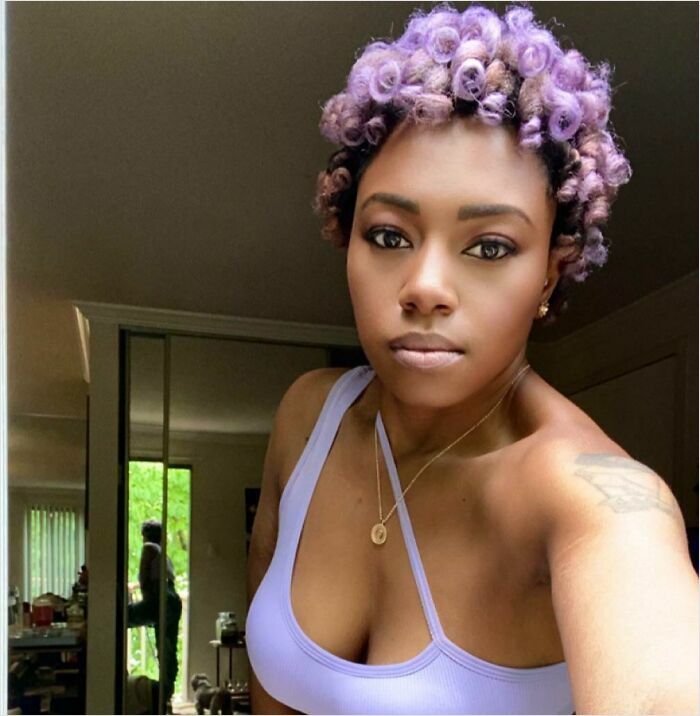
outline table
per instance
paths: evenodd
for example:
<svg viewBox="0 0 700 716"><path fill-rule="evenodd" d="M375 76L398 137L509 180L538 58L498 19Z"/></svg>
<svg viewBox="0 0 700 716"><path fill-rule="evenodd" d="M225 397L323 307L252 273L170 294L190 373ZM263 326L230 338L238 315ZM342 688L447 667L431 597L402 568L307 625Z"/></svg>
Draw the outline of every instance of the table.
<svg viewBox="0 0 700 716"><path fill-rule="evenodd" d="M229 689L234 684L233 671L233 658L234 650L246 649L245 638L245 633L241 632L242 643L223 644L218 640L212 640L208 643L216 650L216 686L228 686L221 683L221 657L220 653L222 649L228 650L228 685ZM249 691L241 693L231 693L232 703L234 707L234 713L250 713L250 696Z"/></svg>
<svg viewBox="0 0 700 716"><path fill-rule="evenodd" d="M220 653L222 649L228 650L228 682L233 685L233 656L234 650L241 649L245 650L246 646L245 643L237 643L225 644L217 640L212 640L208 643L216 650L216 685L219 686L226 685L221 683L220 670Z"/></svg>

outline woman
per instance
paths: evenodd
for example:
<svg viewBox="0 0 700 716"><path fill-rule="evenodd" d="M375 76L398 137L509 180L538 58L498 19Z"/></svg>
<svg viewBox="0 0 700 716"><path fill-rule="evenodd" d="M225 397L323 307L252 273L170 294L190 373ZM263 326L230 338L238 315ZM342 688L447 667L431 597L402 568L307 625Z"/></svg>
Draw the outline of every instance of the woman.
<svg viewBox="0 0 700 716"><path fill-rule="evenodd" d="M478 5L459 12L444 3L426 14L416 11L398 41L370 43L351 70L346 89L325 104L321 125L324 136L342 145L319 178L315 207L324 219L323 236L347 250L347 278L360 341L370 364L350 370L324 369L302 375L288 390L278 409L268 450L249 557L247 639L255 713L697 713L697 580L689 558L682 513L664 480L617 445L593 421L528 367L525 350L532 322L562 312L568 288L606 261L608 243L601 232L618 189L631 173L608 127L610 92L607 66L592 67L576 50L564 51L525 7L510 8L502 18Z"/></svg>

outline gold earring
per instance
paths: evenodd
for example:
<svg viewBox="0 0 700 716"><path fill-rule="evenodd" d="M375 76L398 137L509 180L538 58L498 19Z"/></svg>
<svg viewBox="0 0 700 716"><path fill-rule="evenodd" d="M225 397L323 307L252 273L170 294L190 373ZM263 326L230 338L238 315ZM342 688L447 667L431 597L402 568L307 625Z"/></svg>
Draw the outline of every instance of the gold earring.
<svg viewBox="0 0 700 716"><path fill-rule="evenodd" d="M545 301L539 305L537 313L537 317L541 319L542 318L546 315L549 309L548 302L549 301Z"/></svg>

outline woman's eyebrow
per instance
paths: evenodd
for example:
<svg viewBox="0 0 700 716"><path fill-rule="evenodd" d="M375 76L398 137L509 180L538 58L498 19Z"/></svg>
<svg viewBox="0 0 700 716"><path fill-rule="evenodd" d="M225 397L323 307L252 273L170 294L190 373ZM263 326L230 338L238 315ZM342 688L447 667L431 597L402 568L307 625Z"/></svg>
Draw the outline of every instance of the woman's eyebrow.
<svg viewBox="0 0 700 716"><path fill-rule="evenodd" d="M513 214L521 218L532 227L534 225L526 213L520 209L514 206L505 204L472 204L461 206L458 211L458 219L462 220L487 216Z"/></svg>
<svg viewBox="0 0 700 716"><path fill-rule="evenodd" d="M508 214L513 214L518 216L531 226L534 225L525 212L515 206L504 204L468 204L459 207L457 215L458 220L466 220L488 216L494 216ZM371 203L376 202L392 205L415 214L421 214L418 203L396 194L382 192L372 193L362 204L361 210Z"/></svg>
<svg viewBox="0 0 700 716"><path fill-rule="evenodd" d="M362 204L361 209L362 210L368 205L373 202L385 203L388 204L393 205L415 214L420 214L420 211L418 203L404 197L391 193L377 192L369 196Z"/></svg>

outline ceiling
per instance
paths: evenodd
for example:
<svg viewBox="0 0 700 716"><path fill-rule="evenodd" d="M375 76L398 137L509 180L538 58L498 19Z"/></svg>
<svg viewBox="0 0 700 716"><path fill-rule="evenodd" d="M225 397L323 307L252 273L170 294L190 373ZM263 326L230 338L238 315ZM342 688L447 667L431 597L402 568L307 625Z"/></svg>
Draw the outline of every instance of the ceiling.
<svg viewBox="0 0 700 716"><path fill-rule="evenodd" d="M268 2L204 3L11 3L7 4L8 357L11 485L49 479L55 485L80 484L84 475L86 384L82 378L80 344L71 301L88 301L342 326L353 325L342 253L321 240L310 205L317 173L333 149L317 130L322 102L342 88L356 51L371 40L397 35L415 3ZM533 2L539 19L556 18L551 26L567 47L573 43L594 63L606 59L614 66L615 99L612 119L635 172L630 184L622 189L609 226L612 248L608 265L579 289L559 326L533 330L533 341L556 340L697 269L698 5L692 2ZM263 406L278 387L265 380L255 357L249 353L240 384L255 374ZM234 429L249 432L262 428L263 415L253 423L237 422ZM212 405L209 429L221 429L214 416L226 414Z"/></svg>

